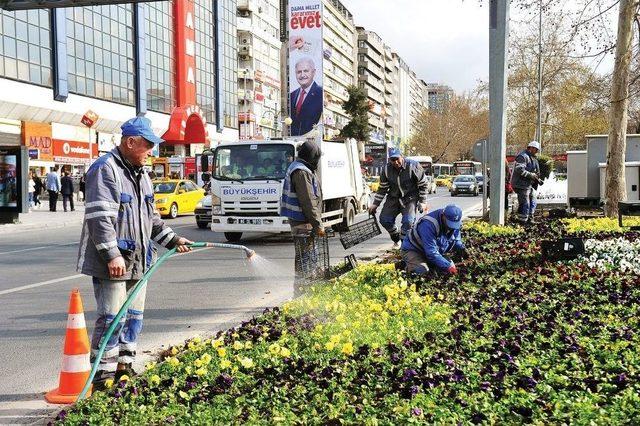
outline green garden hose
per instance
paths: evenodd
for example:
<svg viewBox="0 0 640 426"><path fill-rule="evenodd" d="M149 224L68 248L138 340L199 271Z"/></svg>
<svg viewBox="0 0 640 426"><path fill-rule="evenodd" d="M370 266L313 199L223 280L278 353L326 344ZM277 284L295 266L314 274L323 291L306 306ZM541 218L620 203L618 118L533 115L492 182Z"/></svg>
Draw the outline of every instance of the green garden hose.
<svg viewBox="0 0 640 426"><path fill-rule="evenodd" d="M78 401L84 399L92 382L108 342L119 322L136 296L159 266L176 252L175 247L162 255L142 277L135 285L124 303L113 320L105 335L103 337L97 355L95 359L89 376L78 398ZM249 260L256 252L244 246L221 243L196 242L189 245L192 248L201 248L208 247L245 250L244 251Z"/></svg>

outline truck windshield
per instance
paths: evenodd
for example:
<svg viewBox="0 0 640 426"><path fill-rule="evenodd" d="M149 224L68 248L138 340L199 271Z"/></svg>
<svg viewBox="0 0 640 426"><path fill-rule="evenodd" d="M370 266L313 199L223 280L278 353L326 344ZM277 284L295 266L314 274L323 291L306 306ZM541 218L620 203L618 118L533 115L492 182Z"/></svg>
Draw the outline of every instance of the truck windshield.
<svg viewBox="0 0 640 426"><path fill-rule="evenodd" d="M294 160L294 145L286 144L258 143L249 145L227 145L219 147L215 150L214 165L214 173L213 177L222 180L243 180L280 179L284 178L289 165Z"/></svg>

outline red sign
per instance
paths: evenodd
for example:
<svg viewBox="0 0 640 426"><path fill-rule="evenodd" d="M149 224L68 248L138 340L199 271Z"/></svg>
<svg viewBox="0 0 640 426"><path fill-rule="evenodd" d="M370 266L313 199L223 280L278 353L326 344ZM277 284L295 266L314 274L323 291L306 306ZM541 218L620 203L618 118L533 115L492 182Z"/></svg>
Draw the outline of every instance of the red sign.
<svg viewBox="0 0 640 426"><path fill-rule="evenodd" d="M185 157L184 162L184 169L185 177L190 175L191 174L195 175L196 173L196 164L195 157Z"/></svg>
<svg viewBox="0 0 640 426"><path fill-rule="evenodd" d="M255 102L260 104L264 103L265 97L263 93L259 92L255 92Z"/></svg>
<svg viewBox="0 0 640 426"><path fill-rule="evenodd" d="M58 140L60 139L53 139L53 158L55 162L66 164L85 164L90 162L89 153L90 151L89 142ZM93 158L98 158L98 144L92 144Z"/></svg>
<svg viewBox="0 0 640 426"><path fill-rule="evenodd" d="M178 107L190 105L196 105L196 92L195 71L196 67L195 52L195 22L194 13L195 9L194 0L174 0L173 4L174 28L174 41L176 60L176 94Z"/></svg>
<svg viewBox="0 0 640 426"><path fill-rule="evenodd" d="M98 115L89 109L84 115L81 120L82 124L90 128L93 126L98 119Z"/></svg>

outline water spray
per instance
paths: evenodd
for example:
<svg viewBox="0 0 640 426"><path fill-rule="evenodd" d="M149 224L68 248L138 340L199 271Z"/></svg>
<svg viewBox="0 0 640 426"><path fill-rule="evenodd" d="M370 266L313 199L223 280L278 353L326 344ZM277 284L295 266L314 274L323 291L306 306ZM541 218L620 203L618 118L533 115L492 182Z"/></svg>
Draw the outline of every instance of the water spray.
<svg viewBox="0 0 640 426"><path fill-rule="evenodd" d="M173 248L159 257L157 261L138 281L132 289L128 297L116 315L107 331L101 340L101 343L90 373L84 386L78 397L78 401L82 400L85 398L97 371L97 368L103 356L107 344L120 320L127 311L129 306L159 266L176 253L176 248ZM255 251L246 247L247 246L222 243L202 242L195 242L188 245L191 248L216 248L242 250L250 261L256 255Z"/></svg>

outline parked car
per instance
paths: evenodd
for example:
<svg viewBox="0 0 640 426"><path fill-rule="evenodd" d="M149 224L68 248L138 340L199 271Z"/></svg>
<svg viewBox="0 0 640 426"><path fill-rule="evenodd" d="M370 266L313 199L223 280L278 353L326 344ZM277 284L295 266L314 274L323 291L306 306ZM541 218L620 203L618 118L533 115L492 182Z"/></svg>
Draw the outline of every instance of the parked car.
<svg viewBox="0 0 640 426"><path fill-rule="evenodd" d="M445 187L450 188L452 183L452 177L448 175L438 175L435 180L436 186Z"/></svg>
<svg viewBox="0 0 640 426"><path fill-rule="evenodd" d="M169 179L165 180L153 180L156 207L162 217L176 218L180 214L193 213L197 203L205 195L205 191L190 180L180 179Z"/></svg>
<svg viewBox="0 0 640 426"><path fill-rule="evenodd" d="M196 205L194 212L197 226L201 229L205 229L209 228L212 220L212 206L211 195L205 195Z"/></svg>
<svg viewBox="0 0 640 426"><path fill-rule="evenodd" d="M477 181L478 185L479 192L482 193L484 190L484 176L481 174L476 174L475 177Z"/></svg>
<svg viewBox="0 0 640 426"><path fill-rule="evenodd" d="M477 196L479 193L478 183L475 176L471 175L457 175L453 180L452 184L450 188L451 196L456 196L459 194L471 194Z"/></svg>

